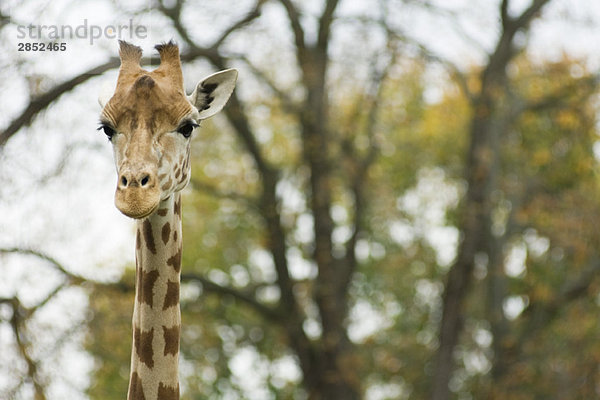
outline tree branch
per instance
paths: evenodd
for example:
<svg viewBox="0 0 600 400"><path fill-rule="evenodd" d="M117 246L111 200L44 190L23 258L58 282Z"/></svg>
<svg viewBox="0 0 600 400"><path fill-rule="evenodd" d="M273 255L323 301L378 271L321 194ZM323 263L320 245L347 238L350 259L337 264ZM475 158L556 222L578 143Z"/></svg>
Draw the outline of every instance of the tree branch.
<svg viewBox="0 0 600 400"><path fill-rule="evenodd" d="M588 267L584 269L576 279L565 283L554 298L546 301L531 298L528 305L519 317L524 325L515 339L508 341L504 341L504 345L502 348L504 367L503 373L506 373L508 366L518 363L522 358L526 357L524 349L532 339L533 341L536 334L548 326L560 316L560 310L564 308L565 304L575 301L586 295L600 273L600 260L595 259L590 262Z"/></svg>
<svg viewBox="0 0 600 400"><path fill-rule="evenodd" d="M508 16L508 11L502 8L509 6L504 1L501 5L501 13L506 14L502 16L503 20L503 29L494 52L490 56L488 64L484 70L482 76L482 92L487 89L491 89L490 83L493 83L494 79L502 75L505 75L503 71L506 67L508 63L515 55L514 42L514 36L519 30L526 29L532 20L545 4L546 5L550 0L534 0L530 7L524 11L519 17L513 19Z"/></svg>
<svg viewBox="0 0 600 400"><path fill-rule="evenodd" d="M263 178L273 172L273 168L264 157L261 149L250 127L250 124L244 111L242 104L234 91L227 105L223 110L236 131L239 137L244 145L253 158L257 168Z"/></svg>
<svg viewBox="0 0 600 400"><path fill-rule="evenodd" d="M319 22L319 26L317 40L317 47L322 49L327 48L331 31L331 26L334 20L333 15L338 4L339 0L327 0L325 6L323 13L320 18Z"/></svg>
<svg viewBox="0 0 600 400"><path fill-rule="evenodd" d="M173 22L173 26L179 35L184 41L187 44L194 49L196 47L194 42L189 36L187 29L182 25L180 17L184 1L182 0L177 0L170 8L165 4L164 0L158 0L158 9Z"/></svg>
<svg viewBox="0 0 600 400"><path fill-rule="evenodd" d="M198 46L190 36L186 28L181 21L181 14L184 2L183 0L177 0L173 6L169 7L165 5L164 0L159 0L158 5L159 10L167 17L171 20L175 29L179 35L190 48L190 53L204 53L206 57L212 60L218 56L218 48L227 38L231 34L248 24L261 15L261 9L266 0L258 0L253 9L245 16L228 27L212 45L206 48Z"/></svg>
<svg viewBox="0 0 600 400"><path fill-rule="evenodd" d="M524 28L528 25L541 10L550 0L534 0L530 7L523 12L514 22L514 29L516 30Z"/></svg>
<svg viewBox="0 0 600 400"><path fill-rule="evenodd" d="M347 169L350 174L350 187L354 196L354 211L353 232L346 245L346 256L347 271L342 278L344 287L348 286L356 269L356 263L355 249L360 233L363 228L365 207L366 203L364 193L365 181L369 169L376 159L380 151L380 147L375 136L377 118L383 95L384 82L388 76L391 68L396 62L398 53L393 43L391 36L388 40L388 47L391 53L391 57L381 71L377 71L374 64L373 71L370 75L374 77L371 83L372 87L367 93L373 93L369 106L362 106L368 109L367 119L364 130L369 142L368 150L364 156L360 157L357 153L357 149L347 140L342 141L342 149L345 153L346 160L352 167ZM357 119L360 113L356 112Z"/></svg>
<svg viewBox="0 0 600 400"><path fill-rule="evenodd" d="M241 292L233 288L220 285L200 275L192 273L182 273L181 278L182 282L197 282L202 284L208 292L230 295L250 306L256 310L262 315L271 320L280 320L281 314L259 302L252 296ZM87 279L70 272L60 263L54 258L44 253L35 250L19 248L0 248L0 254L12 254L31 255L47 262L54 268L66 277L71 285L79 285L83 283L92 284L99 287L115 288L124 292L130 292L134 290L134 286L124 282L108 283L104 283ZM35 306L27 310L27 315L33 314L38 309L42 306L53 296L65 286L60 284L57 289L53 290L47 297ZM15 298L0 298L0 303L14 303Z"/></svg>
<svg viewBox="0 0 600 400"><path fill-rule="evenodd" d="M304 31L300 22L300 17L298 11L294 5L291 0L280 0L280 2L284 7L287 13L295 40L295 44L298 52L302 53L306 50L306 46L304 36Z"/></svg>
<svg viewBox="0 0 600 400"><path fill-rule="evenodd" d="M467 79L465 75L456 64L441 56L432 52L428 47L417 40L409 36L404 33L393 30L384 22L379 22L379 25L385 30L387 35L398 40L416 47L416 50L428 61L433 62L442 66L457 83L465 96L472 103L474 99L474 93L470 90Z"/></svg>
<svg viewBox="0 0 600 400"><path fill-rule="evenodd" d="M567 101L575 95L579 98L581 98L577 91L584 88L586 95L591 95L597 88L600 81L600 74L594 74L572 82L538 99L524 102L518 108L518 113L527 112L537 112L552 108L559 108L564 106Z"/></svg>
<svg viewBox="0 0 600 400"><path fill-rule="evenodd" d="M254 75L268 87L279 100L284 110L292 114L296 114L300 112L300 106L293 101L286 91L279 89L273 81L262 71L256 66L245 56L241 54L239 54L232 57L234 59L241 61L247 65Z"/></svg>
<svg viewBox="0 0 600 400"><path fill-rule="evenodd" d="M127 292L133 290L133 286L123 282L101 282L88 279L82 276L69 271L59 262L54 258L42 252L36 250L16 247L12 248L0 248L0 254L18 254L28 256L33 256L47 262L56 270L64 276L67 282L61 285L59 285L44 299L35 306L30 309L34 312L45 304L57 293L66 286L87 284L116 289L122 292Z"/></svg>
<svg viewBox="0 0 600 400"><path fill-rule="evenodd" d="M506 27L511 21L511 19L508 13L509 0L502 0L501 7L500 6L501 14L501 20L503 28L506 29Z"/></svg>
<svg viewBox="0 0 600 400"><path fill-rule="evenodd" d="M119 66L119 58L112 58L105 63L90 69L58 85L44 93L31 99L29 104L23 112L8 125L0 134L0 148L2 148L11 137L21 128L30 124L36 115L47 108L50 104L65 93L70 91L80 84L109 70Z"/></svg>
<svg viewBox="0 0 600 400"><path fill-rule="evenodd" d="M269 307L261 303L253 296L227 286L220 285L212 281L201 275L193 273L182 273L181 278L182 282L189 282L201 284L203 288L209 292L231 296L249 306L267 319L277 322L281 322L282 315L275 309Z"/></svg>
<svg viewBox="0 0 600 400"><path fill-rule="evenodd" d="M223 199L229 199L238 202L242 203L247 206L253 209L258 209L257 199L251 197L243 194L231 191L225 192L216 187L205 182L201 182L199 179L192 178L190 181L193 189L199 191L197 192L205 193L216 198Z"/></svg>
<svg viewBox="0 0 600 400"><path fill-rule="evenodd" d="M29 353L27 342L29 341L24 336L22 331L23 327L23 322L27 317L32 312L22 305L16 296L12 302L13 313L10 322L18 349L21 356L25 361L27 365L27 373L33 384L34 388L34 400L45 400L45 385L41 382L37 362L33 359Z"/></svg>
<svg viewBox="0 0 600 400"><path fill-rule="evenodd" d="M46 254L36 250L23 248L14 247L12 248L0 248L0 254L17 254L33 256L38 258L49 263L52 267L58 271L63 275L73 284L80 284L88 280L76 274L74 274L65 269L65 267L54 258Z"/></svg>
<svg viewBox="0 0 600 400"><path fill-rule="evenodd" d="M258 0L254 8L244 17L238 21L234 23L224 31L211 47L216 49L225 41L230 34L238 30L248 24L261 15L261 9L266 0Z"/></svg>
<svg viewBox="0 0 600 400"><path fill-rule="evenodd" d="M529 319L528 328L523 330L523 334L517 342L524 343L527 337L531 337L536 332L552 321L556 316L562 305L578 299L586 293L600 272L600 260L594 259L589 263L588 267L584 269L576 279L565 282L553 299L546 301L541 301L534 299L530 299L530 303L522 313L520 317Z"/></svg>

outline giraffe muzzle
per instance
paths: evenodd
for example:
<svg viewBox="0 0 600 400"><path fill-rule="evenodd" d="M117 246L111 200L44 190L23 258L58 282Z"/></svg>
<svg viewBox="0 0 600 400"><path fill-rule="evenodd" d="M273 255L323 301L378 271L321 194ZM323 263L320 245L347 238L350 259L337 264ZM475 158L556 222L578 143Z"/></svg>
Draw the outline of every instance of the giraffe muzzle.
<svg viewBox="0 0 600 400"><path fill-rule="evenodd" d="M132 169L126 168L119 174L115 196L115 205L122 213L131 218L140 219L145 217L153 213L159 205L161 193L156 173L147 169Z"/></svg>

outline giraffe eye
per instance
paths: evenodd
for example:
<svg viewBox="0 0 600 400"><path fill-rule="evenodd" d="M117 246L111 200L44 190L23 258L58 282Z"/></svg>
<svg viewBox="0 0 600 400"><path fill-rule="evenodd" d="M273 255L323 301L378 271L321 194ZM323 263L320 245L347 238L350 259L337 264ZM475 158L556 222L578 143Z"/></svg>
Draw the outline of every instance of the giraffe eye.
<svg viewBox="0 0 600 400"><path fill-rule="evenodd" d="M102 123L98 129L99 130L103 130L109 141L111 141L111 140L115 133L116 133L114 129L108 125L104 123Z"/></svg>
<svg viewBox="0 0 600 400"><path fill-rule="evenodd" d="M199 125L193 122L186 122L177 129L177 132L181 134L186 138L190 137L192 133L194 128L198 127Z"/></svg>

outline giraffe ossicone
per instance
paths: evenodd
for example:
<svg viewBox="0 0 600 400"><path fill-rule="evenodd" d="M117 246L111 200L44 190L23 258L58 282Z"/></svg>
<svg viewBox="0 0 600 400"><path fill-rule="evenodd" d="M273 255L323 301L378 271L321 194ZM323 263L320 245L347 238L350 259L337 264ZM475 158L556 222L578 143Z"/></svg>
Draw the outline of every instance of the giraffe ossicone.
<svg viewBox="0 0 600 400"><path fill-rule="evenodd" d="M125 215L137 220L136 253L136 292L132 322L133 339L128 400L179 399L178 363L181 320L180 316L179 293L182 249L181 218L181 191L189 182L191 169L190 160L191 137L201 121L219 112L226 104L234 89L238 72L233 69L218 72L200 81L190 96L185 94L178 46L172 41L155 46L160 56L160 65L152 71L144 70L140 65L142 49L121 40L119 52L121 62L116 87L113 94L99 98L102 109L100 126L112 144L117 172L117 186L115 194L115 206Z"/></svg>

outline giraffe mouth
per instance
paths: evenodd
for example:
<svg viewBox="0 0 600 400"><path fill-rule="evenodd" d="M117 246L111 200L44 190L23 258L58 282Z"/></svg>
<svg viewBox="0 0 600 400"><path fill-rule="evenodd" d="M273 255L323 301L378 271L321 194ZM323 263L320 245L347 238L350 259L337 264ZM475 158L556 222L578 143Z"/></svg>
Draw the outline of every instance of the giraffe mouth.
<svg viewBox="0 0 600 400"><path fill-rule="evenodd" d="M158 203L156 206L145 213L130 213L125 211L121 209L119 209L122 213L128 217L135 219L143 219L153 214L158 208Z"/></svg>
<svg viewBox="0 0 600 400"><path fill-rule="evenodd" d="M138 219L144 218L154 213L158 208L160 201L160 192L156 190L147 191L140 188L131 188L123 189L117 188L115 195L115 205L123 214L131 218Z"/></svg>

